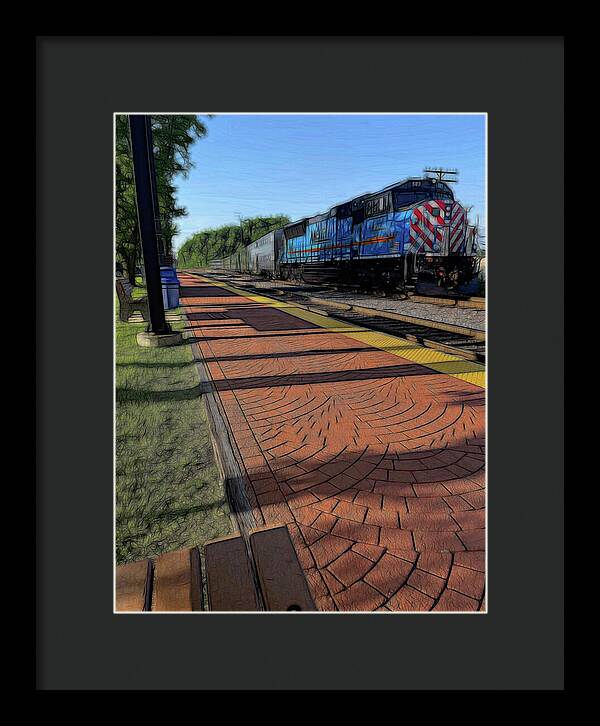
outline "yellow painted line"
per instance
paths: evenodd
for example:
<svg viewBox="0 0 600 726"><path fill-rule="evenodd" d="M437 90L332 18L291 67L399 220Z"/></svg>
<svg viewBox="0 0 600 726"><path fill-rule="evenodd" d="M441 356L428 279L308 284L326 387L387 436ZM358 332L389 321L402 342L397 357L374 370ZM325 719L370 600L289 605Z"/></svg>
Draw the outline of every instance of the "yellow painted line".
<svg viewBox="0 0 600 726"><path fill-rule="evenodd" d="M309 311L289 303L262 295L251 294L246 291L223 282L199 276L194 276L203 282L226 289L254 302L282 310L291 315L359 341L369 346L382 350L424 366L467 382L482 388L486 387L486 374L484 365L450 354L420 345L411 341L388 334L371 330Z"/></svg>

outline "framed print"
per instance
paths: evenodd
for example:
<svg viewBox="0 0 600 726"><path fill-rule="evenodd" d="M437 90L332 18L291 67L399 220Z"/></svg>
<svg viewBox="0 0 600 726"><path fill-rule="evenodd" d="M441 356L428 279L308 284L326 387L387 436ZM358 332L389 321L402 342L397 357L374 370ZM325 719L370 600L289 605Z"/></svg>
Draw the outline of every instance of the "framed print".
<svg viewBox="0 0 600 726"><path fill-rule="evenodd" d="M562 688L562 451L563 38L269 37L38 38L39 397L38 688L112 690L493 690Z"/></svg>

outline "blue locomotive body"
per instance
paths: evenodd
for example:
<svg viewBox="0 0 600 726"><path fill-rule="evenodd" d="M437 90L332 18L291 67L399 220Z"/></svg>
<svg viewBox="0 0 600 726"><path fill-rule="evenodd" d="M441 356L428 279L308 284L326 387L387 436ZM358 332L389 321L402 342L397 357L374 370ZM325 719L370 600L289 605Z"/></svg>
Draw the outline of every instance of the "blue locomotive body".
<svg viewBox="0 0 600 726"><path fill-rule="evenodd" d="M410 179L372 194L363 195L334 207L325 213L297 221L252 243L247 249L251 258L254 246L262 248L271 243L273 255L264 257L270 261L260 272L286 279L337 281L367 288L400 289L414 286L421 271L436 285L457 288L476 274L477 258L465 210L455 199L450 187L442 181L424 178Z"/></svg>

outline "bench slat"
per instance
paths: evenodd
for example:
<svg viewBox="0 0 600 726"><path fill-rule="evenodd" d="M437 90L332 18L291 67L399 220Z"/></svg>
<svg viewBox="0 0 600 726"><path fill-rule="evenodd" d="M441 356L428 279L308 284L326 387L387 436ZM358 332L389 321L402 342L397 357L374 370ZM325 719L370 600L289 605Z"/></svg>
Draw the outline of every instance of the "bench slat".
<svg viewBox="0 0 600 726"><path fill-rule="evenodd" d="M197 572L192 573L192 551L187 549L162 554L156 558L154 568L154 581L152 611L164 612L189 611L194 610L194 605L198 606L199 596L195 590L199 585Z"/></svg>
<svg viewBox="0 0 600 726"><path fill-rule="evenodd" d="M200 611L204 610L204 605L203 586L201 564L200 553L198 547L193 547L190 553L191 559L191 602L193 611Z"/></svg>
<svg viewBox="0 0 600 726"><path fill-rule="evenodd" d="M125 278L121 278L116 280L117 291L126 298L128 302L134 302L132 295L134 288L130 281Z"/></svg>
<svg viewBox="0 0 600 726"><path fill-rule="evenodd" d="M128 322L130 316L134 311L139 310L144 320L148 320L149 316L149 306L147 297L143 297L135 299L132 297L134 288L127 278L116 278L116 289L120 307L119 314L119 319L123 322Z"/></svg>
<svg viewBox="0 0 600 726"><path fill-rule="evenodd" d="M116 568L116 612L135 612L149 609L149 599L151 586L152 564L150 560L146 559L121 565Z"/></svg>
<svg viewBox="0 0 600 726"><path fill-rule="evenodd" d="M268 611L289 611L293 610L310 611L316 610L302 569L286 526L259 528L250 532L250 542L260 582L262 594Z"/></svg>
<svg viewBox="0 0 600 726"><path fill-rule="evenodd" d="M209 607L210 611L258 611L256 591L244 540L239 536L231 536L208 542L205 546L205 557Z"/></svg>

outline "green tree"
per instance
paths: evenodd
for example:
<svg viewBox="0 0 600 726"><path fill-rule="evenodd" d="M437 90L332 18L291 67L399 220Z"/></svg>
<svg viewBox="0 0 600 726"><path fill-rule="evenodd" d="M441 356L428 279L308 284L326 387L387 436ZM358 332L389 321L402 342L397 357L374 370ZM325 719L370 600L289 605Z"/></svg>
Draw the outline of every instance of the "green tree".
<svg viewBox="0 0 600 726"><path fill-rule="evenodd" d="M186 209L178 205L176 196L177 188L175 182L178 177L186 177L193 166L191 159L191 148L195 141L205 136L207 132L205 125L194 115L157 115L152 117L152 125L160 223L165 252L172 255L172 241L178 230L176 220L187 213ZM141 248L138 225L132 158L129 131L128 116L119 114L116 118L116 249L118 259L123 263L131 282L135 283L135 269L141 259Z"/></svg>
<svg viewBox="0 0 600 726"><path fill-rule="evenodd" d="M224 225L220 227L196 232L186 239L177 254L178 268L206 267L211 260L229 256L239 249L271 231L282 227L290 222L290 217L280 214L270 216L256 217L241 219L239 224Z"/></svg>

